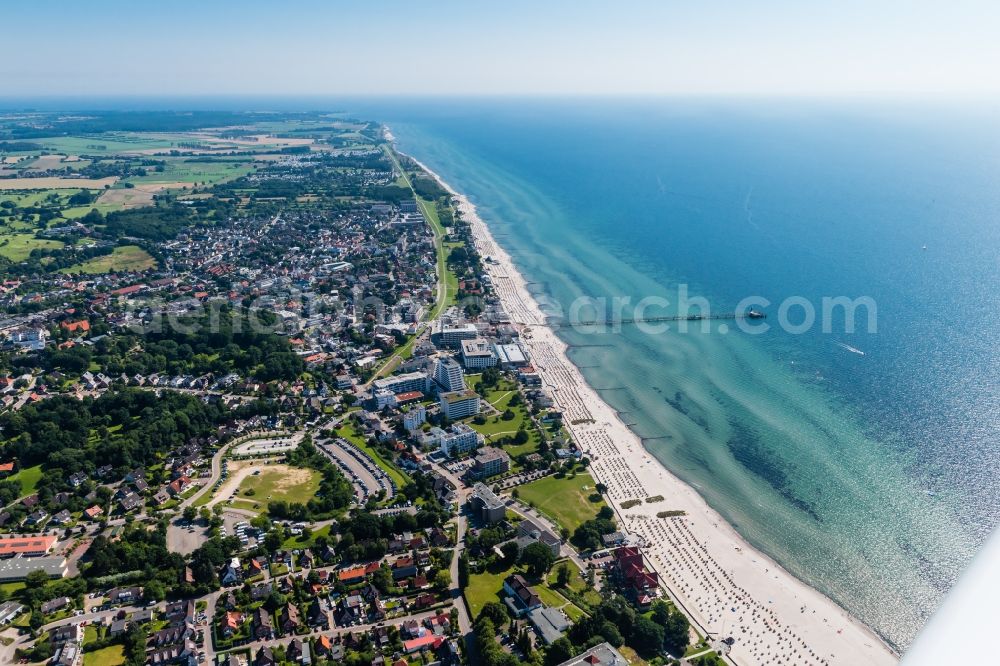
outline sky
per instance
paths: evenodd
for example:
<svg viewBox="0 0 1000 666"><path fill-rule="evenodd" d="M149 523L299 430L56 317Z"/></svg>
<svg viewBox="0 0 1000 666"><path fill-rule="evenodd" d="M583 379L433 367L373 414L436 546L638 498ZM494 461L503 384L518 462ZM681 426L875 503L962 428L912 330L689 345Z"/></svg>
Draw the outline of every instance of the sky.
<svg viewBox="0 0 1000 666"><path fill-rule="evenodd" d="M839 0L822 3L805 0L638 0L529 2L328 0L136 2L132 0L7 0L3 3L0 69L0 97L61 96L250 94L313 95L804 95L809 96L890 94L1000 96L1000 3L995 0Z"/></svg>

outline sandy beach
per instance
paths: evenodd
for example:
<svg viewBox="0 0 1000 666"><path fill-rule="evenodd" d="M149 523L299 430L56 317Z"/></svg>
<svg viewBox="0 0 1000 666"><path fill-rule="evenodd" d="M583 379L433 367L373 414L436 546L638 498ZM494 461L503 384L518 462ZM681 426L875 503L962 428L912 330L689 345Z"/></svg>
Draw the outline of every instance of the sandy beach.
<svg viewBox="0 0 1000 666"><path fill-rule="evenodd" d="M735 664L834 664L848 666L898 663L898 658L877 635L820 592L805 584L746 542L696 491L671 473L646 451L640 440L588 384L566 355L566 346L545 323L545 317L507 253L497 243L470 201L421 163L457 199L461 216L471 224L474 240L496 292L512 320L522 327L522 338L546 387L551 391L575 440L591 458L594 477L608 487L608 496L626 531L642 536L646 543L644 554L671 598L688 612L700 633L736 639L728 658ZM622 502L663 495L663 500L622 510ZM658 519L657 512L682 510L685 515Z"/></svg>

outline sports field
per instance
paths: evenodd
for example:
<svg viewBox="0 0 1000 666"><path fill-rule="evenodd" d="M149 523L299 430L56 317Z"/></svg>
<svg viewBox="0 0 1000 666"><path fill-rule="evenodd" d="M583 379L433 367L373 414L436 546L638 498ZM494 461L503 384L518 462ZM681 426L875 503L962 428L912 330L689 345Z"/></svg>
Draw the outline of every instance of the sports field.
<svg viewBox="0 0 1000 666"><path fill-rule="evenodd" d="M275 464L259 468L258 473L249 474L240 484L237 497L250 499L264 506L270 501L285 501L291 503L307 503L318 492L321 478L319 472L310 469L295 467L284 464Z"/></svg>

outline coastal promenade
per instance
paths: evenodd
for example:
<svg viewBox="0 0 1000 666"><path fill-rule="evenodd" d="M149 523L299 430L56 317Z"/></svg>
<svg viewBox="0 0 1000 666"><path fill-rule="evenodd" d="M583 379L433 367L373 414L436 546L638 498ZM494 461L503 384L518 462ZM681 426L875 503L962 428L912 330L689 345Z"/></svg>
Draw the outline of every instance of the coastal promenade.
<svg viewBox="0 0 1000 666"><path fill-rule="evenodd" d="M498 295L511 319L522 328L522 338L546 387L551 390L573 436L591 459L594 476L608 487L608 497L625 529L645 538L647 561L658 573L670 596L688 613L698 631L718 639L731 636L735 642L727 658L734 664L872 665L893 664L899 659L877 636L831 600L798 579L751 546L695 492L648 454L638 437L629 430L614 410L590 387L566 355L566 345L555 335L506 252L497 244L473 205L437 178L459 200L458 209L472 227L474 241ZM627 500L640 500L640 504L624 511L621 507ZM666 510L682 514L661 518L656 515ZM663 500L651 503L642 500L661 495Z"/></svg>

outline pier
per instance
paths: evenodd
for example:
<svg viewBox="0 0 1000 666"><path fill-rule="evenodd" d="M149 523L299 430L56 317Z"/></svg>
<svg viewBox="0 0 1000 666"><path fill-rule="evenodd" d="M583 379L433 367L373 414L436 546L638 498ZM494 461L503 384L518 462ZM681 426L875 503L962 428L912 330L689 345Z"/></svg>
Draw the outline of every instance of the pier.
<svg viewBox="0 0 1000 666"><path fill-rule="evenodd" d="M631 325L643 323L656 323L686 321L738 320L753 319L766 319L767 314L754 310L750 310L740 313L712 314L672 315L616 318L608 319L580 321L573 324L575 326L597 326L612 327L620 325ZM559 327L565 324L562 320L549 320L548 325L555 327Z"/></svg>

